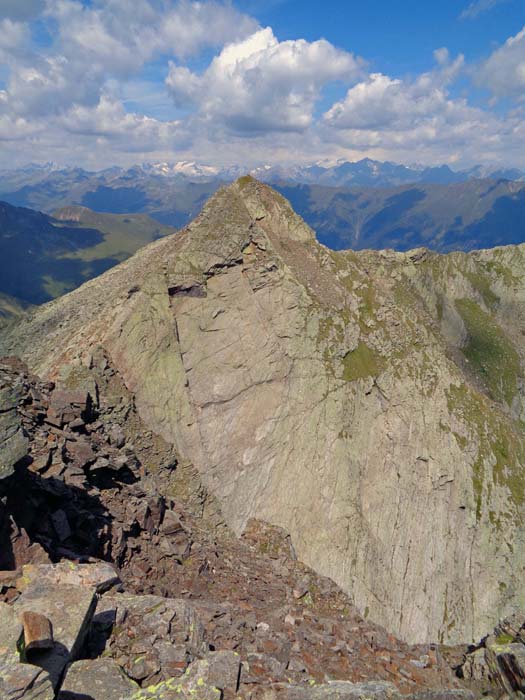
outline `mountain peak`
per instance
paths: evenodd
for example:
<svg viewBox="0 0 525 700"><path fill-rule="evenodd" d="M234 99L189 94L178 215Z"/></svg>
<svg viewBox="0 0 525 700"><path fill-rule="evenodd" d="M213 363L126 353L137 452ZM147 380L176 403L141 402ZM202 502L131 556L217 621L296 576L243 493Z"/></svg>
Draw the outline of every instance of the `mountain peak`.
<svg viewBox="0 0 525 700"><path fill-rule="evenodd" d="M230 187L239 194L253 220L257 222L266 222L260 224L267 233L277 237L302 242L316 241L315 233L293 209L290 203L278 192L270 186L259 181L249 174L237 179Z"/></svg>
<svg viewBox="0 0 525 700"><path fill-rule="evenodd" d="M256 239L266 249L280 250L284 241L299 243L316 243L314 231L296 214L287 200L271 187L258 181L249 174L239 178L232 184L221 188L210 198L197 218L187 226L183 235L183 250L174 262L176 268L180 271L185 254L190 257L192 270L198 269L205 275L211 267L228 264L237 259L241 259L244 248Z"/></svg>

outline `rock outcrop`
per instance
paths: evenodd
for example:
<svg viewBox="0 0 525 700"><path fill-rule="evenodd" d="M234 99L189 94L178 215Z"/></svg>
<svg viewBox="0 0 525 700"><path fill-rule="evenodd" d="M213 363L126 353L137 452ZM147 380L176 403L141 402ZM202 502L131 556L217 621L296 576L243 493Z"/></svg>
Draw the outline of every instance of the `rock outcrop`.
<svg viewBox="0 0 525 700"><path fill-rule="evenodd" d="M21 418L16 410L21 399L21 390L18 377L7 373L0 367L0 480L12 474L17 463L24 458L27 453L27 440L23 432Z"/></svg>
<svg viewBox="0 0 525 700"><path fill-rule="evenodd" d="M126 262L30 315L0 340L0 351L21 356L34 371L65 389L88 384L107 363L119 373L145 426L175 447L185 462L196 466L206 490L219 501L226 524L241 535L252 517L286 529L299 558L349 592L362 614L410 642L468 642L481 638L503 617L525 606L525 584L523 578L525 465L523 368L525 316L524 246L441 256L422 250L409 253L330 251L317 243L313 233L278 194L248 177L217 193L193 223L176 236L153 243Z"/></svg>

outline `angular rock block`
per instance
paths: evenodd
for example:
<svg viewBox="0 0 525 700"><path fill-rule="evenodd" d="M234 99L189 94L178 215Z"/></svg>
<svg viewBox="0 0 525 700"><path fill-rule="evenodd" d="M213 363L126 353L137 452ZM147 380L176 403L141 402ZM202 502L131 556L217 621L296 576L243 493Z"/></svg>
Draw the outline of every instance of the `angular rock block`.
<svg viewBox="0 0 525 700"><path fill-rule="evenodd" d="M225 650L212 652L204 659L195 661L187 668L190 675L196 675L204 680L202 681L210 686L228 694L228 696L234 696L237 692L239 686L241 666L241 660L239 654L233 651Z"/></svg>
<svg viewBox="0 0 525 700"><path fill-rule="evenodd" d="M7 661L0 658L0 697L4 700L54 700L55 696L53 685L49 676L46 671L39 667L14 661Z"/></svg>
<svg viewBox="0 0 525 700"><path fill-rule="evenodd" d="M63 561L55 564L29 564L22 567L22 575L17 584L17 588L23 591L30 585L38 582L47 584L51 586L63 584L82 586L95 589L97 593L102 593L119 584L120 580L118 573L113 565L102 561L90 564L77 564L67 561Z"/></svg>
<svg viewBox="0 0 525 700"><path fill-rule="evenodd" d="M51 624L47 617L38 613L26 611L21 614L20 618L23 626L24 634L24 649L26 654L37 649L48 649L53 647L53 634Z"/></svg>
<svg viewBox="0 0 525 700"><path fill-rule="evenodd" d="M48 672L54 687L57 686L65 666L79 656L83 646L88 628L96 606L96 597L94 588L64 584L53 584L44 580L30 584L14 604L14 610L20 617L26 612L38 613L46 616L51 623L53 632L53 646L48 649L38 649L30 652L30 662Z"/></svg>
<svg viewBox="0 0 525 700"><path fill-rule="evenodd" d="M27 454L28 446L28 441L23 432L22 428L21 419L17 411L17 407L22 397L21 387L17 384L12 384L0 366L0 480L13 473L15 464Z"/></svg>
<svg viewBox="0 0 525 700"><path fill-rule="evenodd" d="M93 660L80 660L68 666L57 700L77 700L81 697L88 697L94 700L128 700L139 690L139 686L124 674L122 670L113 659L106 658L101 658Z"/></svg>
<svg viewBox="0 0 525 700"><path fill-rule="evenodd" d="M111 616L114 626L107 648L122 661L122 665L129 676L142 684L152 683L182 675L190 662L205 655L208 650L205 640L204 629L193 607L186 600L168 599L151 595L140 596L124 594L105 595L101 600L97 612L97 618Z"/></svg>

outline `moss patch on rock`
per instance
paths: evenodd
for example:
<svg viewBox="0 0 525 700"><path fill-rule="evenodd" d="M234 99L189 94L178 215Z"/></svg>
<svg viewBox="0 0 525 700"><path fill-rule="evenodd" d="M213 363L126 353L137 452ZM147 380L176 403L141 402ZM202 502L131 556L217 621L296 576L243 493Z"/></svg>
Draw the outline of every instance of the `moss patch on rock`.
<svg viewBox="0 0 525 700"><path fill-rule="evenodd" d="M510 406L517 391L518 379L521 373L520 358L515 348L504 332L494 319L475 302L469 299L458 299L456 303L456 307L463 320L468 334L467 341L462 350L473 371L483 382L491 398L495 400L505 402Z"/></svg>
<svg viewBox="0 0 525 700"><path fill-rule="evenodd" d="M382 370L382 358L373 350L361 340L356 349L346 354L343 359L343 379L346 381L353 381L365 378L378 376Z"/></svg>
<svg viewBox="0 0 525 700"><path fill-rule="evenodd" d="M473 490L476 503L476 519L481 520L484 497L489 501L493 487L507 488L516 513L509 512L505 513L513 520L517 515L520 519L525 501L525 444L522 436L515 430L514 425L505 415L498 415L485 397L464 384L459 386L451 386L447 392L448 409L463 422L468 436L465 446L473 443L477 445L477 455L472 466ZM494 524L499 524L500 518L493 514Z"/></svg>

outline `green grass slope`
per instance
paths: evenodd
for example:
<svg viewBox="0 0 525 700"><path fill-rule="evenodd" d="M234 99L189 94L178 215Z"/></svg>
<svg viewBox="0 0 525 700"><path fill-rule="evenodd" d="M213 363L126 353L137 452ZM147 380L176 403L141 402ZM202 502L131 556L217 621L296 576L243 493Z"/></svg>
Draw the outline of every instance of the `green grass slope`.
<svg viewBox="0 0 525 700"><path fill-rule="evenodd" d="M16 299L23 304L41 304L70 291L129 257L143 246L163 236L177 232L174 228L160 224L145 215L117 215L99 214L83 207L72 207L59 211L57 218L27 208L15 207L0 201L0 293Z"/></svg>
<svg viewBox="0 0 525 700"><path fill-rule="evenodd" d="M169 226L161 224L144 214L112 214L96 212L81 206L68 206L54 212L55 219L70 227L95 229L103 235L103 241L89 248L83 248L73 252L67 252L63 257L91 262L98 259L110 257L122 261L128 258L143 246L161 237L174 233L175 229Z"/></svg>

